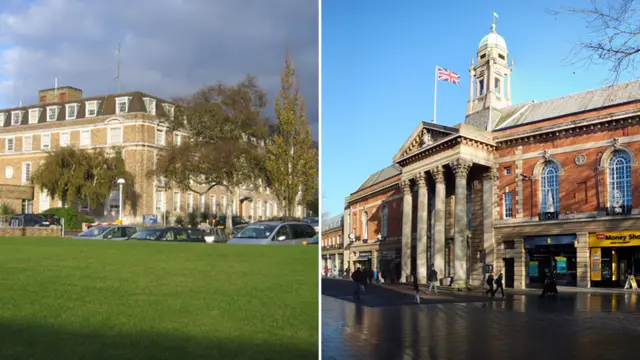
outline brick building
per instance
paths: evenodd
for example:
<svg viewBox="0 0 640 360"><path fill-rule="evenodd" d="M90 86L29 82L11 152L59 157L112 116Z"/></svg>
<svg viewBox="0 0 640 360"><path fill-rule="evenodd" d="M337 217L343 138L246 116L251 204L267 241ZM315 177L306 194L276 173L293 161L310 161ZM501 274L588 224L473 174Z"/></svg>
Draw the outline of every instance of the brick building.
<svg viewBox="0 0 640 360"><path fill-rule="evenodd" d="M469 71L469 97L464 123L451 127L422 121L393 158L392 165L372 175L345 200L345 235L355 239L345 244L346 263L373 267L389 278L406 281L415 273L421 283L426 283L427 268L433 263L444 283L453 277L453 287L482 286L487 271L503 272L507 288L540 287L547 271L554 272L560 284L583 287L600 286L624 286L628 272L640 273L640 171L635 154L640 151L640 81L634 81L539 102L511 103L511 73L513 66L506 44L493 25L490 33L481 40Z"/></svg>
<svg viewBox="0 0 640 360"><path fill-rule="evenodd" d="M343 247L344 243L343 232L343 214L326 219L322 219L321 230L321 238L322 242L321 246L322 260L323 258L322 266L324 270L325 265L332 274L336 275L341 268L343 269Z"/></svg>
<svg viewBox="0 0 640 360"><path fill-rule="evenodd" d="M273 194L266 189L255 192L246 187L239 188L230 193L222 188L215 188L203 196L174 188L164 179L147 175L154 170L156 156L166 145L182 141L188 134L180 132L171 133L162 119L172 114L174 105L163 99L140 92L132 92L84 98L82 90L70 86L39 91L39 104L0 110L0 201L8 204L18 212L37 213L61 205L59 199L51 199L46 192L30 184L30 174L35 171L47 155L46 151L65 146L71 146L83 149L108 148L116 145L122 148L127 169L134 175L134 192L125 195L131 201L126 204L123 213L124 221L130 223L140 223L144 214L156 214L161 224L168 212L167 224L178 214L184 216L190 212L197 213L222 214L227 206L232 207L233 213L251 220L265 219L282 214L283 210ZM116 187L103 204L78 203L71 206L100 220L113 220L117 218L119 206L119 191ZM301 217L304 210L300 206L295 213Z"/></svg>

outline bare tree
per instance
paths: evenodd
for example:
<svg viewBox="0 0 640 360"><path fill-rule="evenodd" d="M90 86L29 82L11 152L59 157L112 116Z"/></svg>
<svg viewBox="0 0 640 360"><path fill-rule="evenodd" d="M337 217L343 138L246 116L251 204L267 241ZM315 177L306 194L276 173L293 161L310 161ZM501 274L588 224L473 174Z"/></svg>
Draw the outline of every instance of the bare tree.
<svg viewBox="0 0 640 360"><path fill-rule="evenodd" d="M587 67L593 64L610 64L609 70L613 78L613 83L617 83L622 74L629 73L635 77L637 55L640 51L640 10L634 0L609 0L605 1L591 0L589 7L582 8L564 7L559 10L547 10L548 13L554 16L564 13L583 17L590 33L588 39L579 41L571 51L567 59L570 64L581 64Z"/></svg>

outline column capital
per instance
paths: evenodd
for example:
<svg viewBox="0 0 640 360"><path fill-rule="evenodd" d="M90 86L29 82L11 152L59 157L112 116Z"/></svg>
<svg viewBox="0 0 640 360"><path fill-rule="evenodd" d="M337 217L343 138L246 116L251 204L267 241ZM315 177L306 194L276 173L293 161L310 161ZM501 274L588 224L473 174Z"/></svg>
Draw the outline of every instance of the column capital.
<svg viewBox="0 0 640 360"><path fill-rule="evenodd" d="M450 163L450 165L452 168L456 178L466 178L469 172L472 165L472 162L460 158Z"/></svg>
<svg viewBox="0 0 640 360"><path fill-rule="evenodd" d="M438 166L435 166L429 170L434 178L435 182L438 183L443 183L444 181L444 173L443 169L441 165L436 165Z"/></svg>
<svg viewBox="0 0 640 360"><path fill-rule="evenodd" d="M409 195L411 194L411 190L410 181L406 179L405 180L401 180L400 185L402 189L403 194L405 195Z"/></svg>
<svg viewBox="0 0 640 360"><path fill-rule="evenodd" d="M419 172L415 177L416 182L418 186L418 188L425 188L426 186L426 178L424 173L423 172Z"/></svg>
<svg viewBox="0 0 640 360"><path fill-rule="evenodd" d="M497 180L499 176L498 171L496 167L492 167L484 173L483 174L483 179L488 180L496 181Z"/></svg>

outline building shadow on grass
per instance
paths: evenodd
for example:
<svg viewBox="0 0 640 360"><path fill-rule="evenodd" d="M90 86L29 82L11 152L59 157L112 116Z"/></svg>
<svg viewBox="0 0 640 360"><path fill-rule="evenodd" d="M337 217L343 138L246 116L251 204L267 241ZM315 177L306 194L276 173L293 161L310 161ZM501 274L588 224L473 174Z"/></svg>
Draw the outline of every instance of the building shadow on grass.
<svg viewBox="0 0 640 360"><path fill-rule="evenodd" d="M84 359L100 360L105 359L134 359L138 360L155 359L292 359L318 359L317 339L313 339L306 348L302 345L292 344L286 339L275 339L273 343L266 343L258 340L244 339L235 340L227 338L223 335L207 339L175 334L167 334L150 332L118 333L114 331L97 332L65 329L47 325L33 324L19 324L0 319L0 359L5 360L23 359L40 360L63 359L67 360Z"/></svg>
<svg viewBox="0 0 640 360"><path fill-rule="evenodd" d="M420 293L421 299L420 304L415 303L415 293L413 287L405 284L384 285L378 284L368 284L358 303L359 305L369 307L380 307L389 306L412 305L440 304L496 301L500 299L486 297L476 293L455 293L451 291L439 291L438 294L427 294L427 287L421 286ZM349 302L355 302L353 294L355 289L352 281L338 279L322 278L322 294L331 297Z"/></svg>

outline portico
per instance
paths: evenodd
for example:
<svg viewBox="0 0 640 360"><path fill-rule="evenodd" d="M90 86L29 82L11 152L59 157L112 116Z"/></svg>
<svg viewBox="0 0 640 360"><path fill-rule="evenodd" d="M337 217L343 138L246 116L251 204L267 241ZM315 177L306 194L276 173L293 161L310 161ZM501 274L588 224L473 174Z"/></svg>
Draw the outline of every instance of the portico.
<svg viewBox="0 0 640 360"><path fill-rule="evenodd" d="M402 168L401 186L403 191L402 232L402 281L409 281L414 273L420 284L426 284L428 271L433 264L441 280L453 275L455 288L464 289L471 285L479 285L483 282L482 264L493 264L494 245L492 232L494 203L492 175L497 165L494 154L495 148L489 133L468 125L463 124L456 128L422 122L396 155L393 161ZM415 228L415 239L412 235Z"/></svg>

